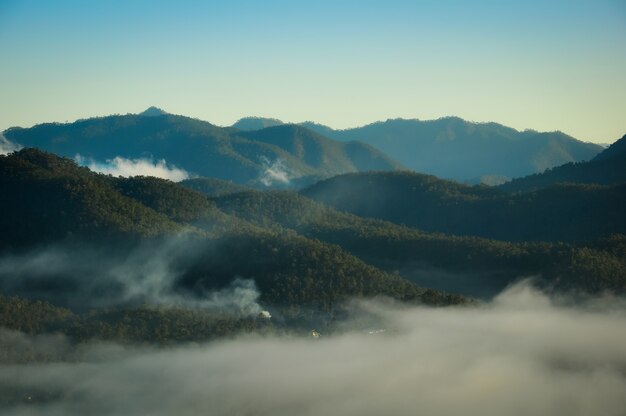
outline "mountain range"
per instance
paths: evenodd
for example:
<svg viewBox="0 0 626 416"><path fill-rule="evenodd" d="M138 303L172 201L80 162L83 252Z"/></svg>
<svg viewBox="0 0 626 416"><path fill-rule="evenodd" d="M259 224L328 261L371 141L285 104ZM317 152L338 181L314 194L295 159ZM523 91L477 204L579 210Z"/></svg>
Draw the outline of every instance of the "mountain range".
<svg viewBox="0 0 626 416"><path fill-rule="evenodd" d="M542 133L528 130L523 132L495 123L473 123L454 117L428 121L396 119L379 122L353 129L337 130L315 123L286 124L277 119L254 117L243 118L230 127L219 127L204 121L171 114L152 106L142 113L87 119L65 124L49 123L27 128L11 128L3 132L5 139L24 147L35 147L71 158L79 156L85 161L103 164L118 157L132 160L143 159L161 161L187 172L189 176L213 177L255 187L301 187L338 174L375 170L388 171L408 169L462 182L496 185L512 179L538 173L568 163L575 163L592 159L602 150L601 146L579 141L560 132Z"/></svg>
<svg viewBox="0 0 626 416"><path fill-rule="evenodd" d="M626 234L624 184L612 187L581 185L560 186L530 193L512 194L493 188L469 186L414 173L366 173L343 175L323 181L299 193L292 191L255 191L228 182L198 178L177 183L152 177L117 178L94 173L69 159L32 149L26 149L0 158L0 181L5 197L0 203L1 252L19 252L52 245L101 247L113 260L143 244L154 244L173 235L187 235L177 246L175 255L179 278L175 287L201 293L227 284L236 276L255 279L260 286L262 299L273 305L313 305L323 298L327 308L342 296L363 293L364 279L374 279L381 284L369 294L392 294L384 287L396 287L393 297L408 298L424 293L398 278L397 274L419 285L472 296L492 295L522 275L542 275L545 284L589 290L626 290L625 240L615 233ZM12 290L40 287L42 276L29 276L38 280ZM335 281L330 287L304 290L301 285L324 284ZM344 295L327 293L335 284L344 289ZM447 300L440 292L429 292L429 299Z"/></svg>
<svg viewBox="0 0 626 416"><path fill-rule="evenodd" d="M582 241L607 236L613 233L626 233L626 219L623 214L626 210L626 152L624 148L625 136L602 152L593 161L564 165L539 174L517 179L498 187L472 186L413 172L374 172L340 175L319 182L301 191L303 195L340 210L361 216L381 219L427 231L466 236L477 236L509 241Z"/></svg>
<svg viewBox="0 0 626 416"><path fill-rule="evenodd" d="M170 166L185 170L191 176L198 176L219 178L253 186L286 186L310 183L317 179L341 173L372 170L393 170L401 168L399 164L367 144L356 142L339 142L329 139L303 127L294 125L282 125L258 131L245 132L230 128L222 128L200 120L168 114L156 108L151 108L142 114L112 116L82 120L67 124L55 123L42 124L29 128L10 128L3 133L5 138L24 147L35 147L64 156L104 164L118 157L131 160L144 159L155 161L164 160Z"/></svg>
<svg viewBox="0 0 626 416"><path fill-rule="evenodd" d="M12 128L4 132L6 147L28 146L0 157L0 326L32 332L60 331L77 340L97 338L128 342L197 340L266 328L322 328L331 332L348 312L350 299L384 296L403 302L437 305L462 305L490 298L517 281L532 275L534 286L557 293L626 293L626 162L625 136L587 162L569 163L498 186L470 185L408 170L383 153L366 144L333 140L304 126L247 120L248 128L221 127L151 108L139 115L113 116L62 124L50 123L27 129ZM104 161L116 158L166 160L169 166L187 170L189 178L176 182L150 176L120 176L97 173L77 162L89 159ZM262 306L277 317L271 325L254 318ZM48 147L61 155L40 149Z"/></svg>
<svg viewBox="0 0 626 416"><path fill-rule="evenodd" d="M546 169L566 163L589 160L602 150L601 146L595 144L581 142L561 132L542 133L530 130L520 131L495 123L472 123L456 117L449 117L428 121L397 119L380 122L353 129L335 130L312 123L305 123L306 126L338 141L358 140L376 147L412 170L462 182L495 184L514 178L542 172Z"/></svg>
<svg viewBox="0 0 626 416"><path fill-rule="evenodd" d="M340 141L357 140L371 145L387 154L409 169L419 172L464 182L494 185L519 177L542 172L546 169L567 163L589 160L603 149L600 145L582 142L560 132L539 132L531 130L520 131L495 123L474 123L455 117L446 117L435 120L392 119L354 128L338 130L313 122L304 122L300 124L325 136ZM258 118L247 118L233 125L253 128L265 125L277 125L281 120Z"/></svg>

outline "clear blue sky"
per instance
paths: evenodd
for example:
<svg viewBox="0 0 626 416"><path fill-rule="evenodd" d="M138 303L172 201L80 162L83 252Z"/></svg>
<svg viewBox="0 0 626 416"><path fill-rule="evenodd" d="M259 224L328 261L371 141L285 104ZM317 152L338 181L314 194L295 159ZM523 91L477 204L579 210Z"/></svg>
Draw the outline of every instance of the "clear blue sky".
<svg viewBox="0 0 626 416"><path fill-rule="evenodd" d="M229 125L244 115L269 116L292 122L314 120L340 129L394 117L430 119L453 114L474 121L496 121L519 129L560 130L586 141L612 142L626 133L626 0L434 1L323 1L172 1L0 0L0 130L16 125L27 126L46 121L63 121L105 114L138 112L153 104L173 113L189 115L220 125Z"/></svg>

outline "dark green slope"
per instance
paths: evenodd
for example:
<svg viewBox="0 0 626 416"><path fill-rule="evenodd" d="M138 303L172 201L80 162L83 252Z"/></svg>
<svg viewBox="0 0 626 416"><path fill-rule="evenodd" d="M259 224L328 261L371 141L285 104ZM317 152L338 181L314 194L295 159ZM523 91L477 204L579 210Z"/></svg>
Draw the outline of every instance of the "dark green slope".
<svg viewBox="0 0 626 416"><path fill-rule="evenodd" d="M382 295L401 300L441 305L465 302L461 296L446 295L436 291L423 289L398 276L391 275L365 263L336 246L298 236L294 233L282 234L260 234L252 239L250 235L243 235L221 238L217 244L211 243L204 249L200 247L201 257L192 257L180 282L182 287L201 292L223 286L237 276L249 279L254 279L261 293L260 301L270 305L289 308L294 311L311 307L327 310L352 297L368 297Z"/></svg>
<svg viewBox="0 0 626 416"><path fill-rule="evenodd" d="M89 308L90 302L104 304L124 301L125 285L137 284L152 273L152 268L142 271L142 264L151 261L152 253L159 258L157 276L171 275L174 279L157 290L162 295L181 292L201 298L209 291L221 289L237 277L255 280L264 303L283 308L321 308L327 312L337 303L354 296L387 295L399 299L441 304L463 302L462 298L420 288L401 278L382 272L335 246L301 237L292 232L279 232L263 229L223 213L201 193L184 188L170 181L142 177L123 179L97 174L78 166L72 161L33 149L26 149L0 159L0 175L3 194L0 246L4 249L3 256L8 256L11 248L19 248L21 253L28 253L28 248L37 248L31 255L36 257L48 246L54 258L74 260L62 267L57 260L53 268L14 267L0 268L0 284L7 293L41 297L47 300L80 308ZM123 281L111 280L120 264L126 270ZM9 264L28 264L30 255L22 254ZM185 224L193 224L206 229L218 228L219 232L207 234ZM134 301L151 301L140 297Z"/></svg>
<svg viewBox="0 0 626 416"><path fill-rule="evenodd" d="M104 175L97 175L85 168L78 167L74 161L32 149L24 149L7 156L0 156L0 187L2 194L0 201L0 227L2 234L0 245L4 247L16 247L72 237L93 239L103 237L131 237L152 236L182 230L181 226L171 221L165 216L150 209L133 199L124 196L115 190Z"/></svg>
<svg viewBox="0 0 626 416"><path fill-rule="evenodd" d="M605 290L623 292L626 288L626 258L615 252L606 253L608 247L598 247L594 244L581 247L543 242L533 243L510 243L473 237L459 237L423 232L384 221L364 218L336 210L289 191L239 193L215 199L220 209L263 227L276 229L289 228L307 237L339 245L368 263L389 271L396 271L420 285L472 296L490 297L521 276L542 276L537 280L540 284L595 292ZM587 267L601 262L602 267Z"/></svg>
<svg viewBox="0 0 626 416"><path fill-rule="evenodd" d="M140 307L97 311L81 314L74 313L68 309L55 306L48 302L30 300L16 296L0 296L0 328L23 332L27 334L60 333L69 336L72 341L109 340L124 343L134 342L168 344L192 341L204 341L215 338L266 329L271 323L260 321L252 317L239 317L207 311L168 307L159 307L144 305ZM68 348L38 348L32 343L22 342L14 350L8 344L3 348L0 362L48 362L54 360L71 358L72 350Z"/></svg>
<svg viewBox="0 0 626 416"><path fill-rule="evenodd" d="M67 124L51 123L38 125L28 129L12 127L3 133L7 139L24 147L36 147L62 156L74 158L79 155L87 160L92 159L101 164L118 156L128 159L148 158L156 161L161 160L195 175L218 178L259 187L274 186L289 186L312 182L314 178L327 177L332 174L372 169L395 169L397 164L381 153L368 146L354 143L347 145L322 137L301 127L297 129L279 127L257 132L245 132L232 128L221 128L200 120L165 113L156 109L137 115L112 116L82 120ZM305 154L291 151L292 147L304 145L311 150Z"/></svg>
<svg viewBox="0 0 626 416"><path fill-rule="evenodd" d="M624 135L599 154L593 159L595 161L606 160L614 158L626 158L626 135Z"/></svg>
<svg viewBox="0 0 626 416"><path fill-rule="evenodd" d="M178 183L183 187L194 190L203 194L208 197L218 197L240 192L248 191L252 189L243 185L237 184L233 182L212 178L193 178L184 180Z"/></svg>
<svg viewBox="0 0 626 416"><path fill-rule="evenodd" d="M192 225L209 232L213 236L237 232L250 232L255 231L255 227L235 217L225 214L216 207L214 202L210 201L203 193L181 186L171 181L158 178L137 176L129 178L110 178L112 186L123 195L131 198L159 213L166 215L169 219L178 223Z"/></svg>
<svg viewBox="0 0 626 416"><path fill-rule="evenodd" d="M489 187L470 187L424 175L405 173L365 173L343 175L323 181L303 191L304 195L338 209L362 216L381 219L418 228L427 231L458 235L475 236L510 241L580 241L609 236L614 233L626 233L626 221L622 213L626 211L626 185L611 186L571 185L558 186L526 194L509 194Z"/></svg>
<svg viewBox="0 0 626 416"><path fill-rule="evenodd" d="M441 119L426 121L398 119L375 123L357 128L342 130L335 130L313 123L302 123L307 127L331 138L342 141L358 140L379 149L405 166L416 171L461 181L472 181L487 176L496 176L512 178L524 176L566 163L592 159L603 148L594 144L581 142L560 132L542 133L531 131L518 131L496 123L472 123L453 116Z"/></svg>
<svg viewBox="0 0 626 416"><path fill-rule="evenodd" d="M526 192L547 187L560 183L598 184L611 185L626 183L626 135L597 155L593 160L586 162L570 163L547 170L543 173L531 175L526 177L515 179L500 186L500 189L511 192Z"/></svg>

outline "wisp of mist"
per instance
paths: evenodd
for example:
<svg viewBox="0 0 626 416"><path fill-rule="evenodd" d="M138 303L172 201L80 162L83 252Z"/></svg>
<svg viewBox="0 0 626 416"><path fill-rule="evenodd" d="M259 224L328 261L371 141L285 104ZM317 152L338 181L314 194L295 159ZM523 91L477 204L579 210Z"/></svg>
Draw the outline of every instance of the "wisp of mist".
<svg viewBox="0 0 626 416"><path fill-rule="evenodd" d="M162 349L125 348L113 345L94 345L83 347L75 360L32 365L3 365L0 372L0 386L47 394L46 399L13 405L6 410L15 415L130 415L139 414L162 415L416 415L624 415L626 405L626 309L620 301L613 299L596 300L576 307L552 300L523 282L506 290L489 303L477 306L448 308L410 307L370 301L359 303L357 309L376 317L382 331L354 330L322 337L250 336L206 344ZM25 340L23 336L19 342L48 343L49 348L63 348L63 341L37 338Z"/></svg>
<svg viewBox="0 0 626 416"><path fill-rule="evenodd" d="M105 174L109 174L116 177L120 176L124 177L141 176L152 176L177 182L187 179L190 177L187 171L170 165L163 159L154 162L153 160L144 158L138 159L129 159L118 156L112 159L107 160L105 163L97 162L90 158L86 158L77 153L74 159L79 165L87 167L92 171Z"/></svg>

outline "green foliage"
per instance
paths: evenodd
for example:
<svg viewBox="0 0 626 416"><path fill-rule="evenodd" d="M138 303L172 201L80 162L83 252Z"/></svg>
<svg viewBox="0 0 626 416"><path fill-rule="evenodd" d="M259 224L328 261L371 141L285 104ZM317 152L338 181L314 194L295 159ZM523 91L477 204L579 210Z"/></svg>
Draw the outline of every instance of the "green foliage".
<svg viewBox="0 0 626 416"><path fill-rule="evenodd" d="M249 191L251 188L228 181L212 178L194 178L181 181L179 184L184 187L194 190L203 194L208 197L219 197L235 193Z"/></svg>
<svg viewBox="0 0 626 416"><path fill-rule="evenodd" d="M181 186L171 181L152 177L145 177L140 176L129 178L111 178L112 186L123 195L135 200L160 214L166 215L171 221L193 225L209 232L214 236L229 232L243 232L250 229L250 225L234 217L225 214L217 208L214 203L201 193Z"/></svg>
<svg viewBox="0 0 626 416"><path fill-rule="evenodd" d="M193 260L180 281L181 285L195 291L209 291L226 285L235 276L254 280L261 293L260 301L265 304L291 308L300 306L311 307L328 311L332 310L333 306L351 297L387 296L400 300L440 305L464 303L463 297L429 292L425 298L425 290L399 277L385 273L345 252L340 247L305 238L293 233L263 233L258 235L233 235L211 242L207 249L201 249L202 257Z"/></svg>
<svg viewBox="0 0 626 416"><path fill-rule="evenodd" d="M432 269L469 276L473 273L486 272L494 274L493 281L494 288L499 290L520 276L541 276L541 283L563 289L575 289L591 292L606 290L622 293L626 291L626 245L620 235L597 242L589 242L582 247L555 242L513 243L474 237L458 237L435 233L427 233L385 221L364 218L338 211L293 192L283 191L239 193L215 199L220 209L263 227L277 230L290 229L308 237L339 245L362 260L385 270ZM453 190L449 193L457 200L475 201L480 193L473 195L467 193L468 188L450 182ZM460 286L449 285L445 290L462 293L461 285L468 284L462 281ZM487 189L478 188L487 195L500 195ZM426 177L427 181L434 178Z"/></svg>
<svg viewBox="0 0 626 416"><path fill-rule="evenodd" d="M589 185L562 185L525 194L509 194L492 188L479 186L471 187L429 176L405 172L389 173L373 173L341 175L321 182L304 190L303 194L317 201L356 215L381 219L431 232L480 237L511 241L581 241L607 236L613 233L626 233L626 184L609 187Z"/></svg>
<svg viewBox="0 0 626 416"><path fill-rule="evenodd" d="M50 303L38 300L34 301L15 296L5 296L0 294L0 327L2 327L23 332L29 334L47 332L63 327L73 320L75 316L70 310L54 306Z"/></svg>
<svg viewBox="0 0 626 416"><path fill-rule="evenodd" d="M0 246L19 246L76 237L92 239L107 237L150 237L183 229L182 227L136 201L122 195L113 188L106 176L95 174L87 169L79 167L71 160L59 157L33 149L25 149L7 156L0 156L0 187L4 193L0 203L0 228L3 232Z"/></svg>
<svg viewBox="0 0 626 416"><path fill-rule="evenodd" d="M133 309L119 309L108 311L94 312L83 317L73 325L64 328L65 334L78 341L84 341L94 338L125 343L135 343L142 342L164 344L205 341L220 337L225 337L267 328L267 323L252 317L242 317L199 310L164 307L145 306Z"/></svg>
<svg viewBox="0 0 626 416"><path fill-rule="evenodd" d="M549 169L544 172L513 180L500 186L500 189L511 192L525 192L548 187L561 183L596 184L613 185L626 183L626 135L588 162L569 163Z"/></svg>
<svg viewBox="0 0 626 416"><path fill-rule="evenodd" d="M197 309L186 309L161 306L144 306L133 308L122 308L89 312L81 315L75 314L70 311L39 300L35 301L15 296L8 297L0 295L0 328L14 330L30 334L43 334L55 332L64 334L74 341L82 342L94 339L114 341L124 343L152 343L165 344L195 341L205 341L220 337L231 336L246 332L261 331L269 329L271 322L265 320ZM0 347L0 362L3 353Z"/></svg>

